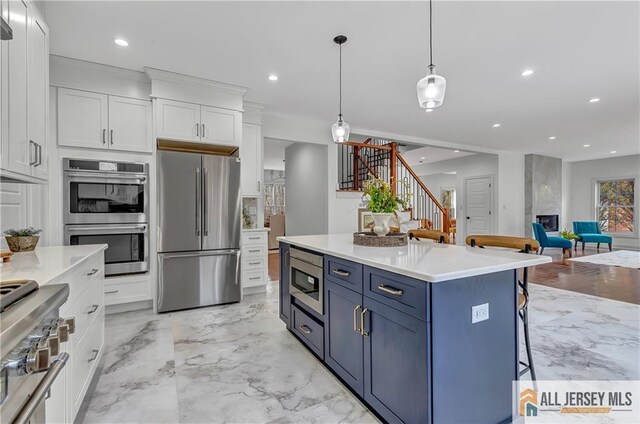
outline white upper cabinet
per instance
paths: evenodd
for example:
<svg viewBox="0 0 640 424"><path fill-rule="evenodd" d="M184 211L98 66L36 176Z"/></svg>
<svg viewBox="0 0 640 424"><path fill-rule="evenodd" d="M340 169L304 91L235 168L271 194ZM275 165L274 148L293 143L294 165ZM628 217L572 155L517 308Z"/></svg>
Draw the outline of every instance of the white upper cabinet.
<svg viewBox="0 0 640 424"><path fill-rule="evenodd" d="M150 101L141 100L71 89L58 88L58 144L62 146L118 150L138 152L152 152L152 110Z"/></svg>
<svg viewBox="0 0 640 424"><path fill-rule="evenodd" d="M58 88L58 144L62 146L98 148L107 148L108 112L108 97L104 94L69 89Z"/></svg>
<svg viewBox="0 0 640 424"><path fill-rule="evenodd" d="M261 194L262 187L263 161L263 147L261 131L261 126L256 124L243 123L243 141L240 149L241 163L241 187L243 196L257 196Z"/></svg>
<svg viewBox="0 0 640 424"><path fill-rule="evenodd" d="M28 33L30 53L30 62L28 70L29 79L28 119L28 135L30 142L36 149L32 172L32 176L45 180L48 176L48 155L47 147L48 143L47 130L49 84L48 79L49 54L48 49L48 28L42 19L33 13L30 18Z"/></svg>
<svg viewBox="0 0 640 424"><path fill-rule="evenodd" d="M1 13L13 30L13 39L9 41L2 41L1 59L2 75L0 92L2 129L0 133L2 149L0 171L3 177L26 182L39 182L48 179L47 163L48 73L49 54L48 49L48 28L31 2L22 0L2 1Z"/></svg>
<svg viewBox="0 0 640 424"><path fill-rule="evenodd" d="M27 71L28 61L27 48L28 44L27 35L28 4L22 1L8 1L8 22L13 31L13 38L10 42L2 41L8 51L8 139L3 141L6 145L6 149L3 148L3 168L21 174L30 175L35 156L35 149L30 149L27 132L27 86L28 76Z"/></svg>
<svg viewBox="0 0 640 424"><path fill-rule="evenodd" d="M242 114L236 111L206 106L201 106L200 119L201 125L200 130L201 140L206 143L234 146L240 146L242 141Z"/></svg>
<svg viewBox="0 0 640 424"><path fill-rule="evenodd" d="M183 141L187 141L228 146L240 146L242 139L242 113L238 111L164 99L156 99L156 138Z"/></svg>
<svg viewBox="0 0 640 424"><path fill-rule="evenodd" d="M200 105L162 99L157 99L156 126L156 137L166 139L200 142Z"/></svg>
<svg viewBox="0 0 640 424"><path fill-rule="evenodd" d="M109 141L111 149L139 152L152 152L152 109L150 101L146 101L113 96L109 96Z"/></svg>

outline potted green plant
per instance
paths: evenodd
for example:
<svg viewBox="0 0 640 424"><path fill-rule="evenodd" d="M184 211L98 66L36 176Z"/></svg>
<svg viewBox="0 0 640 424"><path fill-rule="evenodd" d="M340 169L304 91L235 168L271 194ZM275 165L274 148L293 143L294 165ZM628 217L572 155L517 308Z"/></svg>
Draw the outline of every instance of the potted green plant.
<svg viewBox="0 0 640 424"><path fill-rule="evenodd" d="M564 230L559 232L560 236L566 239L571 241L576 239L579 237L570 230L564 229Z"/></svg>
<svg viewBox="0 0 640 424"><path fill-rule="evenodd" d="M395 211L406 208L408 201L409 193L401 197L397 196L392 190L390 184L378 178L372 178L364 183L364 189L362 198L363 206L370 210L374 223L373 231L379 236L386 236L389 232L389 228L388 223Z"/></svg>
<svg viewBox="0 0 640 424"><path fill-rule="evenodd" d="M41 229L37 229L32 227L20 229L8 229L3 232L9 249L13 252L26 252L34 250L38 242Z"/></svg>

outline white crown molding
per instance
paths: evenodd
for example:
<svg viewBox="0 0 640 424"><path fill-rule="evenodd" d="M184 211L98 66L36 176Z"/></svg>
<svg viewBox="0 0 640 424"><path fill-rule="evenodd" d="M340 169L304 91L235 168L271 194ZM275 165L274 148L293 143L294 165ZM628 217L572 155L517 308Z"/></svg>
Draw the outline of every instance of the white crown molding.
<svg viewBox="0 0 640 424"><path fill-rule="evenodd" d="M50 66L55 66L72 69L88 71L97 74L101 74L105 76L118 78L146 84L150 84L151 82L148 76L143 72L98 63L51 54L49 58L50 62Z"/></svg>
<svg viewBox="0 0 640 424"><path fill-rule="evenodd" d="M161 70L149 67L145 67L145 71L151 80L155 80L164 81L177 84L188 84L197 86L201 86L206 89L211 89L228 94L233 94L241 96L244 96L248 90L248 88L236 85L201 78L173 72Z"/></svg>

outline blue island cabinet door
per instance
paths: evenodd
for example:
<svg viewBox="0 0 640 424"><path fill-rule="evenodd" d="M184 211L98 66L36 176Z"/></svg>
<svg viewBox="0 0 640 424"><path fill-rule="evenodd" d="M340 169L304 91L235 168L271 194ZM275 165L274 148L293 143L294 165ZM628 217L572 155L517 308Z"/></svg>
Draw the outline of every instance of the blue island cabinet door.
<svg viewBox="0 0 640 424"><path fill-rule="evenodd" d="M325 363L357 393L362 397L364 388L363 375L364 370L363 363L363 338L359 331L360 314L362 310L362 295L329 280L325 280Z"/></svg>
<svg viewBox="0 0 640 424"><path fill-rule="evenodd" d="M431 418L429 387L428 324L414 317L364 296L364 349L365 370L364 375L364 398L388 423L429 423Z"/></svg>
<svg viewBox="0 0 640 424"><path fill-rule="evenodd" d="M289 254L289 244L280 243L279 252L279 257L280 261L279 266L279 315L281 320L285 322L288 328L290 328L290 318L291 302L289 288L289 263L290 259Z"/></svg>

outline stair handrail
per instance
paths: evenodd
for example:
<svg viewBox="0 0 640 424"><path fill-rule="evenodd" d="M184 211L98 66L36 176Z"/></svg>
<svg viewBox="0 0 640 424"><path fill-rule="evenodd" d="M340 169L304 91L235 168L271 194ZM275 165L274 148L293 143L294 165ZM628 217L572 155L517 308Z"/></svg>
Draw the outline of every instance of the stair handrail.
<svg viewBox="0 0 640 424"><path fill-rule="evenodd" d="M420 179L401 154L397 153L396 157L409 173L416 181L420 187L428 196L442 213L443 215L443 231L448 232L450 226L450 222L448 214L448 209L443 206L439 201L427 187L421 179Z"/></svg>

